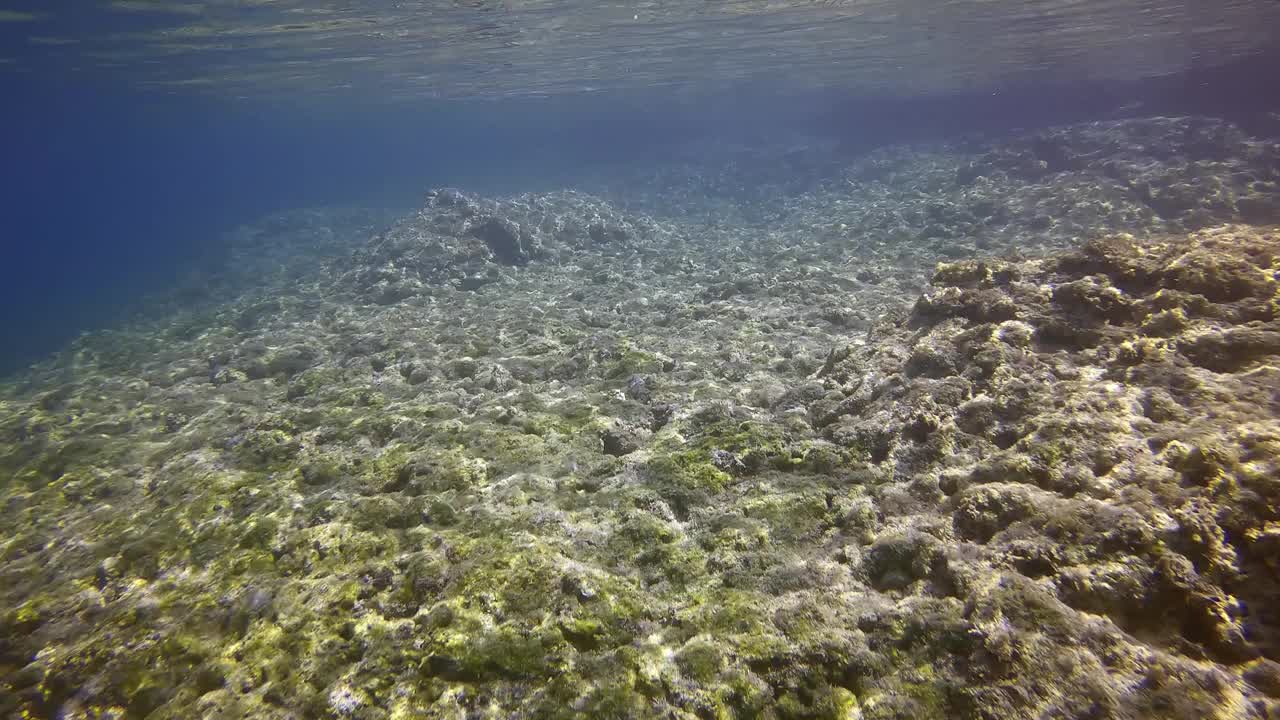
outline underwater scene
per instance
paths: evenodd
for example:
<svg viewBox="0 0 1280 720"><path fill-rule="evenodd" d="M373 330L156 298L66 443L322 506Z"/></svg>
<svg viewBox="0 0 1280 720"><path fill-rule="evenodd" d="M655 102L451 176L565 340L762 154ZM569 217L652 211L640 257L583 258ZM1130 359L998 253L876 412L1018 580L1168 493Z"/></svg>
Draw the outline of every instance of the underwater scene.
<svg viewBox="0 0 1280 720"><path fill-rule="evenodd" d="M1280 719L1280 83L1280 4L1270 0L642 0L97 0L74 4L0 1L0 124L5 136L0 220L0 719L488 720L505 718L939 720Z"/></svg>

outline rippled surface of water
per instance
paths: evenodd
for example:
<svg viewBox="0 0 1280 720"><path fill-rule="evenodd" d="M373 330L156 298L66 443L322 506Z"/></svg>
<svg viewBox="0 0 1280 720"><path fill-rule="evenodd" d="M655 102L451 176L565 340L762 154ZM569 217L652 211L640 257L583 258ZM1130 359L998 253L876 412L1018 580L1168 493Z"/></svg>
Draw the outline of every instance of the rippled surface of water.
<svg viewBox="0 0 1280 720"><path fill-rule="evenodd" d="M221 95L259 97L287 91L318 95L357 92L378 98L499 97L648 88L695 92L765 82L794 89L831 87L902 94L994 88L1066 80L1125 80L1212 66L1245 57L1263 48L1280 30L1280 3L1235 1L1209 3L1174 0L1055 0L1009 1L833 0L822 2L767 0L655 0L623 3L582 0L380 0L358 3L305 0L121 0L70 9L22 0L0 10L0 30L8 50L0 54L0 71L19 74L58 71L117 77L132 84L161 90L196 89Z"/></svg>

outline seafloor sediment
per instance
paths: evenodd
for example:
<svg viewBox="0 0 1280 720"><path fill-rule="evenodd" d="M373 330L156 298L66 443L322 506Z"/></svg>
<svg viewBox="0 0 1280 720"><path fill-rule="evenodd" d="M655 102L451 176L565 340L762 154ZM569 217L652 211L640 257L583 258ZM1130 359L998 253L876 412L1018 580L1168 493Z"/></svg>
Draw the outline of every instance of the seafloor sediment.
<svg viewBox="0 0 1280 720"><path fill-rule="evenodd" d="M445 189L380 233L374 213L284 213L236 235L219 270L195 277L127 325L88 336L0 389L0 715L36 718L645 718L1272 718L1280 711L1280 145L1215 119L1175 118L1070 126L1009 139L884 149L853 160L794 148L714 166L684 166L598 184L613 203L570 191L492 201Z"/></svg>

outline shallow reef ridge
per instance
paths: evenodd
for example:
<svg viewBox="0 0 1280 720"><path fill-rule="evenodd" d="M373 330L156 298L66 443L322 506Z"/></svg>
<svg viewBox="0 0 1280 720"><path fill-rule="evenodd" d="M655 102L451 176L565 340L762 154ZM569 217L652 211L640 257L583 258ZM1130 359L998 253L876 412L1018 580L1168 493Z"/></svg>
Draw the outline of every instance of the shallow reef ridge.
<svg viewBox="0 0 1280 720"><path fill-rule="evenodd" d="M689 191L731 181L672 167L637 188L652 216L574 191L489 200L445 189L379 232L380 216L360 211L285 213L237 234L220 273L191 280L125 326L92 334L0 387L0 716L26 718L965 718L1275 718L1280 708L1280 146L1217 120L1165 118L1054 129L1006 141L880 150L799 191L736 207L688 206Z"/></svg>

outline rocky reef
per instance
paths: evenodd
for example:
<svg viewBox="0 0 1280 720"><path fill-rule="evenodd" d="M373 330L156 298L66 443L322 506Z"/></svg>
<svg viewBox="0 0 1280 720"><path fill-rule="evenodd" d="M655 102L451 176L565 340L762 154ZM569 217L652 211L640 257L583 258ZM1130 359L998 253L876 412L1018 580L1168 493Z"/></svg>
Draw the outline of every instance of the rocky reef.
<svg viewBox="0 0 1280 720"><path fill-rule="evenodd" d="M378 233L370 213L281 215L245 231L216 280L189 283L126 326L95 334L0 386L0 716L34 718L1271 718L1280 708L1280 216L1280 146L1218 121L1178 118L1060 128L968 148L902 147L876 151L747 218L732 207L655 209L704 182L671 167L628 202L569 192L491 200L445 189Z"/></svg>

